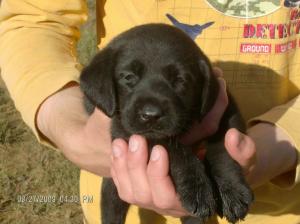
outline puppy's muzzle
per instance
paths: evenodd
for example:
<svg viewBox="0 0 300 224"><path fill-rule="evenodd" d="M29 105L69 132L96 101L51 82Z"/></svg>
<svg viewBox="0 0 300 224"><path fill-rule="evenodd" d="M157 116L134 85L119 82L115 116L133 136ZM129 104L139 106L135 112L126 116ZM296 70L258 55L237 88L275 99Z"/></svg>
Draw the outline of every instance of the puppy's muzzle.
<svg viewBox="0 0 300 224"><path fill-rule="evenodd" d="M182 122L180 114L182 114L182 110L174 92L160 80L156 82L147 82L147 85L141 85L132 96L126 99L127 101L121 115L121 121L126 131L130 133L141 134L148 138L157 138L155 139L163 138L174 135L180 130L178 126L182 127Z"/></svg>
<svg viewBox="0 0 300 224"><path fill-rule="evenodd" d="M167 136L173 133L173 123L172 121L176 120L171 111L172 106L170 105L169 100L160 99L156 97L150 96L145 96L143 97L139 97L131 101L131 102L123 114L122 121L125 128L130 133L141 134L149 138L162 138Z"/></svg>

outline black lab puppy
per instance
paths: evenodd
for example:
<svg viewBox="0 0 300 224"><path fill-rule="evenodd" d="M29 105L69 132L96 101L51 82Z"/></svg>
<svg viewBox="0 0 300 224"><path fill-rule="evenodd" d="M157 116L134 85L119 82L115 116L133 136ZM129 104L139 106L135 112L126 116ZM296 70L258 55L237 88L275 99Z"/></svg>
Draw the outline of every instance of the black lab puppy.
<svg viewBox="0 0 300 224"><path fill-rule="evenodd" d="M199 223L216 213L227 218L232 223L244 218L253 199L252 193L245 181L240 167L227 153L224 147L224 135L229 128L236 128L241 131L245 131L241 117L234 103L231 99L228 107L221 120L219 129L214 135L204 140L207 151L204 161L199 160L192 152L192 147L183 145L179 142L178 137L189 129L194 121L200 121L213 106L219 91L218 82L213 74L209 60L192 40L182 31L172 26L160 24L148 24L133 28L118 36L96 55L90 64L83 71L81 75L81 86L86 98L85 102L87 110L90 114L96 106L112 118L111 134L113 139L118 138L128 139L132 134L139 134L145 136L148 142L149 150L156 144L162 145L168 150L170 163L170 173L183 206L188 211L194 216L182 218L183 223ZM120 224L124 222L129 205L120 199L112 179L104 178L102 188L102 224Z"/></svg>

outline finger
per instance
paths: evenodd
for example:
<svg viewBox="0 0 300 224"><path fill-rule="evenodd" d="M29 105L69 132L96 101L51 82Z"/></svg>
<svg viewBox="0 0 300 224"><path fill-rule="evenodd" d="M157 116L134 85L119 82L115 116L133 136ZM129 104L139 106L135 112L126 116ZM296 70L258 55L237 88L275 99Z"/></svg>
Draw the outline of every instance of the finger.
<svg viewBox="0 0 300 224"><path fill-rule="evenodd" d="M151 204L152 200L151 193L148 181L146 172L148 159L148 148L146 140L142 136L136 135L130 136L129 143L128 160L127 164L129 177L131 182L132 191L135 202L137 204L144 207Z"/></svg>
<svg viewBox="0 0 300 224"><path fill-rule="evenodd" d="M223 77L223 70L221 68L217 67L213 67L212 70L213 68L213 73L217 78L222 77Z"/></svg>
<svg viewBox="0 0 300 224"><path fill-rule="evenodd" d="M118 192L119 195L121 199L129 203L132 203L133 201L132 187L131 184L127 168L127 143L122 139L115 139L112 143L112 153L113 151L111 172L115 185L117 186Z"/></svg>
<svg viewBox="0 0 300 224"><path fill-rule="evenodd" d="M233 129L228 130L225 136L225 146L227 150L231 157L239 163L242 167L246 175L249 171L254 164L256 159L256 150L255 145L251 138L246 135L243 134L236 129L232 128Z"/></svg>
<svg viewBox="0 0 300 224"><path fill-rule="evenodd" d="M169 175L169 162L167 152L165 148L159 145L153 147L151 154L150 159L147 170L149 183L152 191L152 198L154 205L158 208L162 210L174 210L183 212L184 211L178 198L176 194L175 188L171 179Z"/></svg>

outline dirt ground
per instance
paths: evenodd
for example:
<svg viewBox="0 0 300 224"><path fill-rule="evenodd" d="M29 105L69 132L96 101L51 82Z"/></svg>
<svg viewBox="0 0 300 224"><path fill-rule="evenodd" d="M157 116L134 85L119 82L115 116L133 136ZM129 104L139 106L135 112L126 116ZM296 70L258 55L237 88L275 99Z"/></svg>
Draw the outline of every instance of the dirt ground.
<svg viewBox="0 0 300 224"><path fill-rule="evenodd" d="M10 98L2 80L0 80L0 224L34 224L63 223L70 224L82 223L83 217L79 201L79 169L70 162L65 159L59 152L41 145L38 143L30 129L25 125ZM88 1L90 10L90 18L88 22L82 29L82 37L78 47L80 60L84 65L95 52L96 48L94 5L94 0Z"/></svg>

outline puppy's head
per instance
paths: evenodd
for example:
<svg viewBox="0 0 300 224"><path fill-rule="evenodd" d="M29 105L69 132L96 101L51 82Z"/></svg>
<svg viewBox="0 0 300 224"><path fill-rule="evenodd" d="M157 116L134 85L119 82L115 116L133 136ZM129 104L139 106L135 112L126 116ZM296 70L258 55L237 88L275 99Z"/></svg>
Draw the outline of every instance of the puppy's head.
<svg viewBox="0 0 300 224"><path fill-rule="evenodd" d="M218 91L218 85L213 75L209 61L193 41L188 36L178 29L169 25L157 24L149 24L136 27L125 32L117 37L105 48L97 54L90 64L83 71L81 75L81 86L84 93L89 100L109 116L115 119L119 119L124 129L131 134L140 134L150 138L163 138L180 134L188 129L194 120L200 120L211 108L216 98Z"/></svg>

